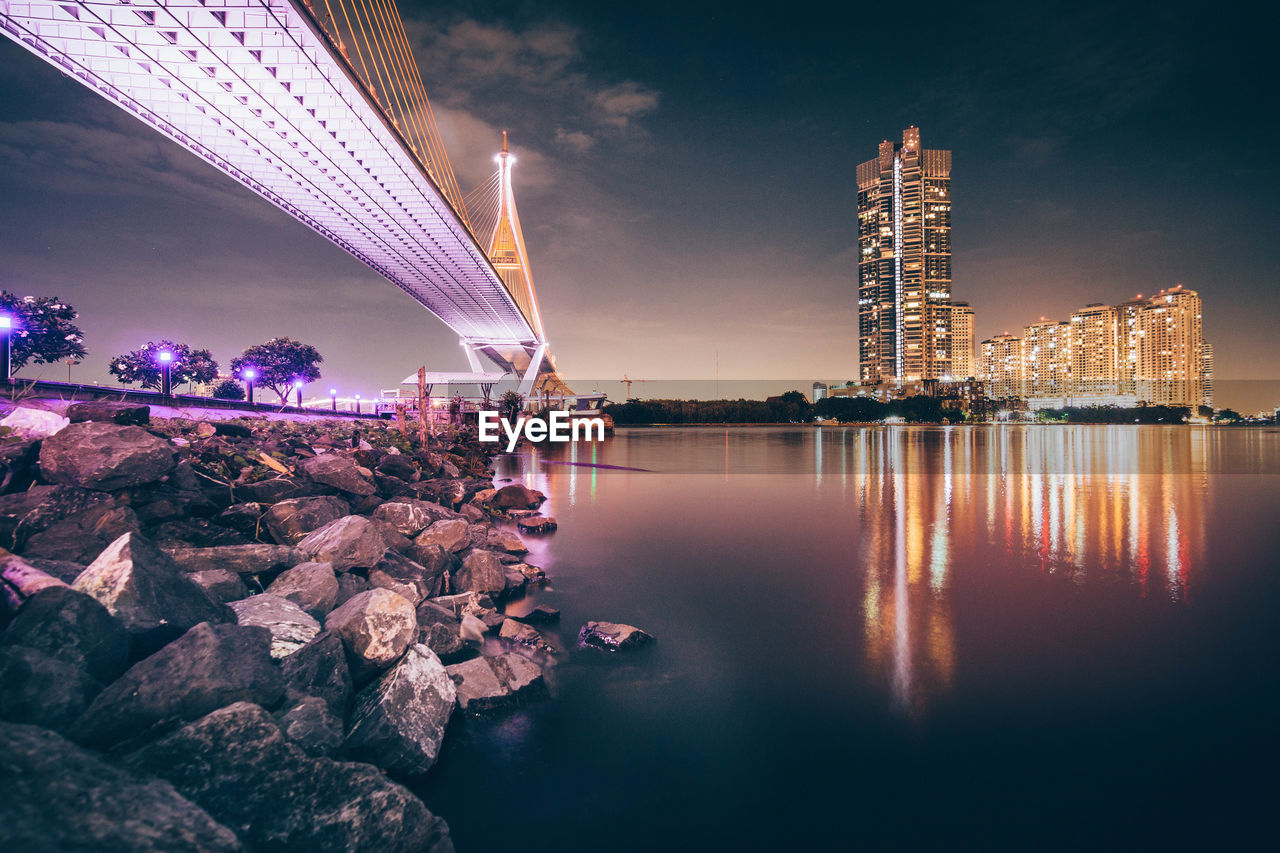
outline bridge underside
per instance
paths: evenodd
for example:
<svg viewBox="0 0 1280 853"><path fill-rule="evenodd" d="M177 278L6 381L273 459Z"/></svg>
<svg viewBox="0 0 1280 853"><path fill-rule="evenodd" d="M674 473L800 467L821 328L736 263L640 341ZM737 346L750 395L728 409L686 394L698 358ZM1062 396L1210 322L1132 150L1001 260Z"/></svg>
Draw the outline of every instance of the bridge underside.
<svg viewBox="0 0 1280 853"><path fill-rule="evenodd" d="M400 288L504 369L523 372L537 353L535 376L555 372L542 340L464 223L379 109L373 96L332 49L305 10L292 0L93 0L0 0L0 27L6 35L193 152L337 244Z"/></svg>

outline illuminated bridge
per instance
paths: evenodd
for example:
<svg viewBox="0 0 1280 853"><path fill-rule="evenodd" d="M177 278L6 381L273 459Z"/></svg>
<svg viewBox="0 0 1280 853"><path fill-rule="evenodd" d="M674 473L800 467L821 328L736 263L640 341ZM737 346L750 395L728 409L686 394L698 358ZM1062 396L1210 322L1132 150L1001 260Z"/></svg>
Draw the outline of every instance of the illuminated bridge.
<svg viewBox="0 0 1280 853"><path fill-rule="evenodd" d="M474 371L480 372L480 354L521 379L521 392L566 393L548 349L511 187L511 157L504 137L496 174L469 196L463 196L447 158L394 0L0 0L0 27L7 36L165 134L349 252L416 300L458 334Z"/></svg>

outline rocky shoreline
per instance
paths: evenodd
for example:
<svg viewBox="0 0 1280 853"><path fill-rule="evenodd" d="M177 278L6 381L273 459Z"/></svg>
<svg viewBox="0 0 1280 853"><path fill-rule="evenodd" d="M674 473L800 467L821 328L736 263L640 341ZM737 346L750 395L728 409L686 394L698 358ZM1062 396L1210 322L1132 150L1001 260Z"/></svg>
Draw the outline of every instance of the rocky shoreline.
<svg viewBox="0 0 1280 853"><path fill-rule="evenodd" d="M495 713L548 694L551 669L562 651L551 606L506 608L546 575L524 559L528 547L513 527L532 535L556 529L538 510L546 497L521 485L493 483L489 448L464 431L434 437L424 449L415 434L386 422L250 418L216 422L152 417L146 405L90 402L54 412L31 408L14 410L0 425L0 842L3 849L448 851L453 848L447 825L402 784L429 773L457 716ZM652 639L631 626L589 621L576 636L581 646L619 652Z"/></svg>

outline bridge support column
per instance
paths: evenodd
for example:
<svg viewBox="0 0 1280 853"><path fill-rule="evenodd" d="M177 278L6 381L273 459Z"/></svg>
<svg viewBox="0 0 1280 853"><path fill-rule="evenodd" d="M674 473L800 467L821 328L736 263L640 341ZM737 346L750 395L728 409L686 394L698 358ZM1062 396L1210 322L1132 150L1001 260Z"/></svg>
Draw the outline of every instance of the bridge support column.
<svg viewBox="0 0 1280 853"><path fill-rule="evenodd" d="M548 346L544 343L538 343L534 351L530 363L517 390L526 399L531 393Z"/></svg>
<svg viewBox="0 0 1280 853"><path fill-rule="evenodd" d="M466 354L471 370L476 373L483 372L476 345L464 338L461 338L460 342Z"/></svg>

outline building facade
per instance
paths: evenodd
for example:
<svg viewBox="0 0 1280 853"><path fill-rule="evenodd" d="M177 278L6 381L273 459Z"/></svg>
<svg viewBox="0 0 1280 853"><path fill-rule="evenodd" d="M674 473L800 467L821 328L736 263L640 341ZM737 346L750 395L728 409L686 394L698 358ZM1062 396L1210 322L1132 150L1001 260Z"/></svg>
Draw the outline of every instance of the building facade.
<svg viewBox="0 0 1280 853"><path fill-rule="evenodd" d="M858 287L860 382L919 382L952 375L951 250L951 151L922 149L918 127L904 129L902 143L882 142L877 157L857 166L858 202Z"/></svg>
<svg viewBox="0 0 1280 853"><path fill-rule="evenodd" d="M1025 395L1029 400L1042 401L1045 406L1063 406L1071 392L1071 354L1072 344L1070 323L1048 320L1043 320L1025 327L1022 344L1023 379Z"/></svg>
<svg viewBox="0 0 1280 853"><path fill-rule="evenodd" d="M1162 292L1151 298L1139 317L1140 340L1136 371L1137 393L1140 400L1156 405L1201 406L1205 397L1203 381L1204 358L1201 301L1197 292L1179 286Z"/></svg>
<svg viewBox="0 0 1280 853"><path fill-rule="evenodd" d="M985 383L987 394L994 399L1024 398L1022 339L1006 333L981 342L979 374Z"/></svg>
<svg viewBox="0 0 1280 853"><path fill-rule="evenodd" d="M1070 321L1071 334L1070 349L1070 394L1073 405L1102 405L1116 401L1121 396L1121 365L1124 359L1122 351L1120 312L1118 307L1094 303L1072 313Z"/></svg>
<svg viewBox="0 0 1280 853"><path fill-rule="evenodd" d="M951 337L952 355L951 374L954 379L959 380L978 377L977 359L975 352L975 332L974 311L968 302L952 302L951 307Z"/></svg>

